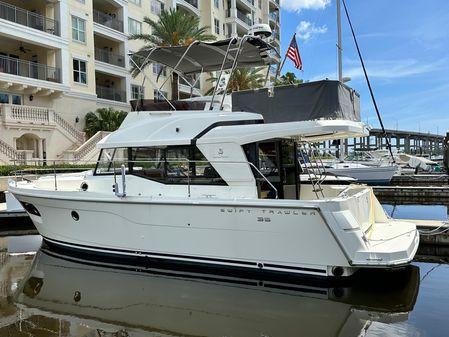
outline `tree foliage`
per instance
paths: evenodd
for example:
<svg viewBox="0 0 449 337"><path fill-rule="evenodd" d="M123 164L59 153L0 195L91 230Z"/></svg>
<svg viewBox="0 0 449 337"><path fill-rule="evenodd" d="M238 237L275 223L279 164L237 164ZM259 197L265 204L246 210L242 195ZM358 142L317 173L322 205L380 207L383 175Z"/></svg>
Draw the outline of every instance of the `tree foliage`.
<svg viewBox="0 0 449 337"><path fill-rule="evenodd" d="M304 82L302 79L297 79L295 74L291 72L286 72L286 73L276 80L275 86L289 85L294 84L300 84Z"/></svg>
<svg viewBox="0 0 449 337"><path fill-rule="evenodd" d="M154 46L177 46L188 45L197 40L215 40L217 37L206 33L210 26L199 26L200 22L200 18L191 15L183 11L170 8L161 12L158 21L154 21L148 17L144 17L144 22L150 26L151 34L132 34L129 39L136 40L142 40L145 44L139 51L141 55ZM142 70L151 63L143 57L134 57L133 59ZM172 81L172 98L177 98L178 88L177 84L178 80L178 75L174 74ZM133 65L131 72L132 76L136 77L140 72L139 68Z"/></svg>
<svg viewBox="0 0 449 337"><path fill-rule="evenodd" d="M85 128L84 130L89 138L96 134L99 131L113 131L117 130L127 115L127 112L121 110L119 111L112 108L100 108L93 112L88 112L85 117Z"/></svg>
<svg viewBox="0 0 449 337"><path fill-rule="evenodd" d="M228 93L235 91L260 88L264 86L265 80L265 76L261 73L265 68L260 67L258 68L237 68L232 75L229 80L227 92ZM211 82L215 82L219 79L216 77L211 77L207 80ZM206 94L208 95L212 93L215 87L212 87Z"/></svg>

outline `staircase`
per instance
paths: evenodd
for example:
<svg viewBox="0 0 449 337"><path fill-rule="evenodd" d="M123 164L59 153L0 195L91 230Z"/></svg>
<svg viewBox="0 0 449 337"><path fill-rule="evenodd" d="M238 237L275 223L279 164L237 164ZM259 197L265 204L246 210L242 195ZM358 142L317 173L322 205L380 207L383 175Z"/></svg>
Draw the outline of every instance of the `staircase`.
<svg viewBox="0 0 449 337"><path fill-rule="evenodd" d="M86 163L93 163L97 161L98 153L96 150L96 144L102 139L111 133L107 131L98 131L95 135L88 139L85 143L78 147L74 149L70 148L65 151L58 157L63 160L79 162Z"/></svg>
<svg viewBox="0 0 449 337"><path fill-rule="evenodd" d="M54 112L54 120L58 126L75 139L78 145L84 144L85 140L85 133L79 131L70 124L64 119L58 113Z"/></svg>
<svg viewBox="0 0 449 337"><path fill-rule="evenodd" d="M6 164L10 164L7 162L20 162L24 161L24 153L18 151L8 144L0 140L0 155L1 153L0 160L2 156L7 158L7 160L3 160Z"/></svg>
<svg viewBox="0 0 449 337"><path fill-rule="evenodd" d="M79 161L85 159L87 155L96 149L96 144L102 139L111 133L112 132L104 131L98 131L97 133L88 140L85 143L75 150L74 155L75 160Z"/></svg>

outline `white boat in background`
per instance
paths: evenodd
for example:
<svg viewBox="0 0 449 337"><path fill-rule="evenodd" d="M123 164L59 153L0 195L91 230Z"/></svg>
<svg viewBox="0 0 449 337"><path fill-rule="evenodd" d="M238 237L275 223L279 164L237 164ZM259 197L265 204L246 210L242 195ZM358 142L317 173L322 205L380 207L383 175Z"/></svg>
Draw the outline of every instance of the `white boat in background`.
<svg viewBox="0 0 449 337"><path fill-rule="evenodd" d="M341 176L351 177L355 179L360 183L365 183L371 185L385 185L389 184L393 176L394 176L398 169L396 165L381 165L379 166L369 165L344 161L345 162L326 163L326 171L332 173L336 175Z"/></svg>
<svg viewBox="0 0 449 337"><path fill-rule="evenodd" d="M369 187L354 185L345 186L323 185L319 194L311 188L300 184L296 144L366 135L366 129L362 122L347 120L316 120L265 124L261 115L247 112L234 112L225 106L226 98L215 94L211 97L192 101L152 103L155 111L138 111L129 113L120 129L110 134L97 145L101 152L95 170L77 174L49 176L32 181L10 181L9 190L20 201L48 245L69 252L114 260L139 261L146 265L210 270L221 273L225 271L277 275L299 275L311 277L347 277L362 268L391 268L404 266L411 262L418 248L419 234L413 221L399 221L389 218ZM249 35L212 43L198 42L182 47L158 47L148 51L147 59L175 68L180 75L229 68L232 72L236 66L259 66L273 62L268 53L272 47L259 37ZM260 159L262 153L272 158L270 166ZM161 107L183 108L183 111L160 111Z"/></svg>

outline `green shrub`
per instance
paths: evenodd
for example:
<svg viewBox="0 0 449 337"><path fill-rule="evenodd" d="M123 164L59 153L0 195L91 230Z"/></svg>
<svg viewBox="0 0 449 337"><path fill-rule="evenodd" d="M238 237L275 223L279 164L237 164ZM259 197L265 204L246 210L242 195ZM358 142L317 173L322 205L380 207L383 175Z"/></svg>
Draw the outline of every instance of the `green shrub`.
<svg viewBox="0 0 449 337"><path fill-rule="evenodd" d="M79 171L83 169L91 169L95 167L95 164L81 164L77 165L73 164L64 164L60 164L43 166L19 165L8 165L0 166L0 176L9 176L14 174L14 171L25 170L29 170L31 174L36 172L41 173L52 173L56 169L57 172L61 172L61 169L66 169L68 170L63 170L68 172L73 171Z"/></svg>

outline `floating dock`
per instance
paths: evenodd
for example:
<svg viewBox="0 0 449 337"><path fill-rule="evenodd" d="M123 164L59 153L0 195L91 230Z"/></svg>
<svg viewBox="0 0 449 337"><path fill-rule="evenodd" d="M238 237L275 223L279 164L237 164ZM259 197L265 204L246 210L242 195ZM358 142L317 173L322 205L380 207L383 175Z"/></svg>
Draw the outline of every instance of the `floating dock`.
<svg viewBox="0 0 449 337"><path fill-rule="evenodd" d="M444 198L449 201L449 186L373 186L373 190L376 196L382 199L386 198L390 199L413 198L440 199Z"/></svg>

